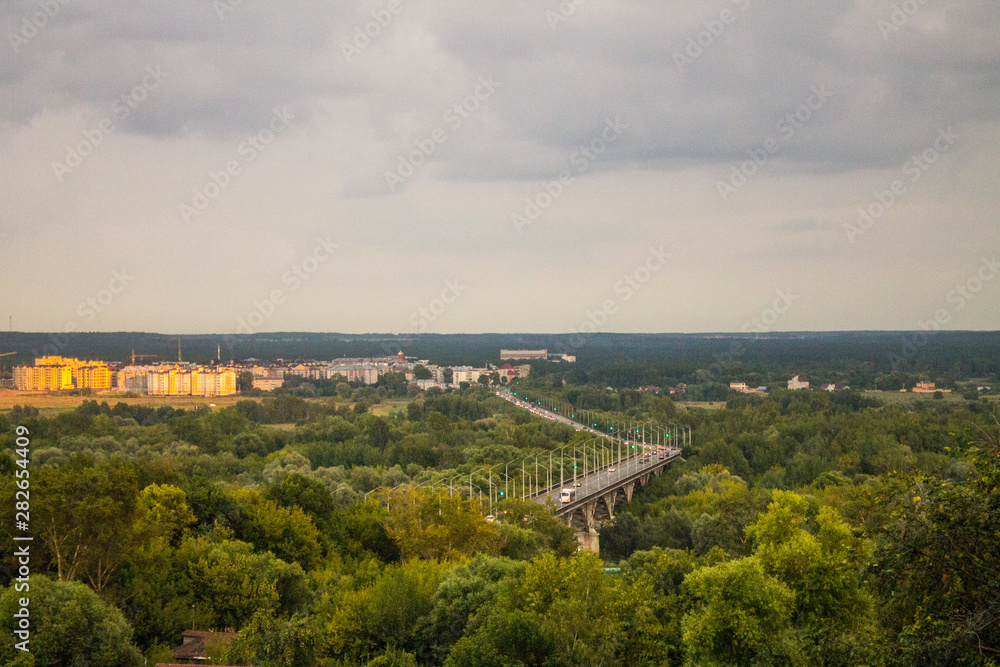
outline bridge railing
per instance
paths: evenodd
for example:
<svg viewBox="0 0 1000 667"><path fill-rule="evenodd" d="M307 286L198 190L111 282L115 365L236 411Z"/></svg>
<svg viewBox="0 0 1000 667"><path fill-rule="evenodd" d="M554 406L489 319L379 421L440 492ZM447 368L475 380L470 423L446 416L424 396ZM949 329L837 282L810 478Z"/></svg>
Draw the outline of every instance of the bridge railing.
<svg viewBox="0 0 1000 667"><path fill-rule="evenodd" d="M662 468L676 460L681 458L681 450L674 448L674 451L663 460L658 460L653 464L649 466L600 488L593 492L575 499L572 503L557 504L555 513L558 515L570 512L605 494L610 490L616 489L636 480L658 468Z"/></svg>

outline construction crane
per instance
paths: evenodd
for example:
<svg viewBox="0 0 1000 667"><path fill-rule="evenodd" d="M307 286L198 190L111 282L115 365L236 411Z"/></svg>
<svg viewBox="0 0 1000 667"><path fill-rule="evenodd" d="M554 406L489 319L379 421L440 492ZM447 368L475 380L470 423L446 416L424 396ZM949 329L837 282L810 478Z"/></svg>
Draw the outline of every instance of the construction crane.
<svg viewBox="0 0 1000 667"><path fill-rule="evenodd" d="M136 359L149 358L154 358L158 355L146 354L136 354L133 349L131 353L131 365L135 365Z"/></svg>

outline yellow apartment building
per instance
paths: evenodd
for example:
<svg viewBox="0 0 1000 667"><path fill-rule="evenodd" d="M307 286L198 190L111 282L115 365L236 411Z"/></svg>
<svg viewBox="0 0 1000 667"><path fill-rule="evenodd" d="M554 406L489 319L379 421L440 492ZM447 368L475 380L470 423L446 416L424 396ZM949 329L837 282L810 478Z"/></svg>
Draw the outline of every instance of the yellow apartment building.
<svg viewBox="0 0 1000 667"><path fill-rule="evenodd" d="M149 395L163 395L176 396L180 395L213 396L233 395L237 393L237 372L230 368L222 368L188 367L175 365L173 366L159 366L146 372L146 390Z"/></svg>
<svg viewBox="0 0 1000 667"><path fill-rule="evenodd" d="M14 381L15 389L26 391L54 391L89 388L96 390L106 390L111 388L111 371L103 361L84 361L79 359L51 356L36 359L33 366L22 365L14 368Z"/></svg>

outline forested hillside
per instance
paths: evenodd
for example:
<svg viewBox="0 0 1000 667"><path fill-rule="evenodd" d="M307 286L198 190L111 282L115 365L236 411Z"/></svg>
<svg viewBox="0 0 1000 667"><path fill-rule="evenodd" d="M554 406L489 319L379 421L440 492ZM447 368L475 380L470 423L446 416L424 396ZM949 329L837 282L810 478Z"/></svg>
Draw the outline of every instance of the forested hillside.
<svg viewBox="0 0 1000 667"><path fill-rule="evenodd" d="M692 427L693 441L681 461L644 488L600 530L601 557L578 552L574 532L542 506L510 498L494 508L494 523L477 495L462 497L443 480L481 488L483 467L556 450L587 435L521 411L482 387L445 393L386 385L371 389L339 385L335 396L308 398L310 387L221 409L174 410L91 401L49 419L23 405L0 417L0 492L8 509L16 503L18 436L30 437L32 662L6 642L0 648L3 664L128 666L167 661L185 629L237 629L240 637L219 652L216 664L302 667L344 665L860 665L994 664L1000 657L1000 425L995 402L918 400L885 405L858 392L779 391L760 398L731 394L724 410L687 409L652 393L552 381L551 377L524 382L522 389L626 419L668 421ZM18 600L11 509L4 528L0 624L10 637Z"/></svg>

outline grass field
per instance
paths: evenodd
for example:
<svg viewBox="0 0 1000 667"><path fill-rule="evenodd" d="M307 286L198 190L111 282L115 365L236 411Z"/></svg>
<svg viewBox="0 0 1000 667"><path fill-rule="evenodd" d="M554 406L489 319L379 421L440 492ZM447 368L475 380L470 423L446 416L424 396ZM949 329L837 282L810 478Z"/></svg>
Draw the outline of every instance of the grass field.
<svg viewBox="0 0 1000 667"><path fill-rule="evenodd" d="M139 405L155 407L170 406L176 409L193 409L201 406L228 407L240 400L260 400L260 398L237 395L216 397L164 396L154 396L124 397L114 392L101 393L90 396L73 396L66 394L39 392L28 392L0 389L0 414L8 412L16 405L29 405L38 409L41 416L50 417L61 412L74 409L87 400L95 400L99 403L107 401L111 407L120 402L132 405ZM388 399L371 407L371 412L377 416L386 417L394 410L405 410L409 399ZM307 399L308 400L330 401L330 398Z"/></svg>
<svg viewBox="0 0 1000 667"><path fill-rule="evenodd" d="M873 397L887 404L919 401L940 402L964 402L965 400L959 392L944 393L942 399L934 399L933 394L927 393L901 392L897 391L863 391L862 395L866 397ZM711 402L679 401L677 405L689 408L720 409L725 407L726 402ZM987 401L995 403L1000 399L999 395L988 395L982 397Z"/></svg>
<svg viewBox="0 0 1000 667"><path fill-rule="evenodd" d="M78 396L41 392L26 392L0 389L0 413L8 412L14 405L29 405L39 409L40 416L51 416L60 412L74 409L87 400L106 401L112 406L120 402L135 405L158 407L167 406L190 409L202 406L226 407L248 398L239 395L215 397L159 396L144 396L132 398L124 398L114 392L98 394L91 396Z"/></svg>
<svg viewBox="0 0 1000 667"><path fill-rule="evenodd" d="M386 417L394 410L401 410L405 412L407 404L410 402L410 398L402 398L398 399L385 399L380 403L371 406L370 410L375 416Z"/></svg>
<svg viewBox="0 0 1000 667"><path fill-rule="evenodd" d="M723 401L707 402L709 401L678 401L677 405L687 408L719 409L725 408L727 402Z"/></svg>
<svg viewBox="0 0 1000 667"><path fill-rule="evenodd" d="M119 402L156 407L167 406L190 409L202 406L228 407L240 400L260 400L259 398L236 395L216 397L162 396L144 396L128 398L112 392L87 396L74 396L41 392L28 392L0 389L0 413L6 413L15 405L29 405L39 409L40 415L48 417L64 411L74 409L86 400L106 401L112 406ZM916 400L934 401L932 394L891 391L870 391L863 394L880 400L888 404ZM377 416L386 417L395 410L405 410L410 398L386 399L371 407L371 412ZM725 402L706 402L682 401L677 404L687 408L725 409ZM945 393L942 401L965 401L958 392ZM1000 396L993 395L985 397L989 401L997 402Z"/></svg>

